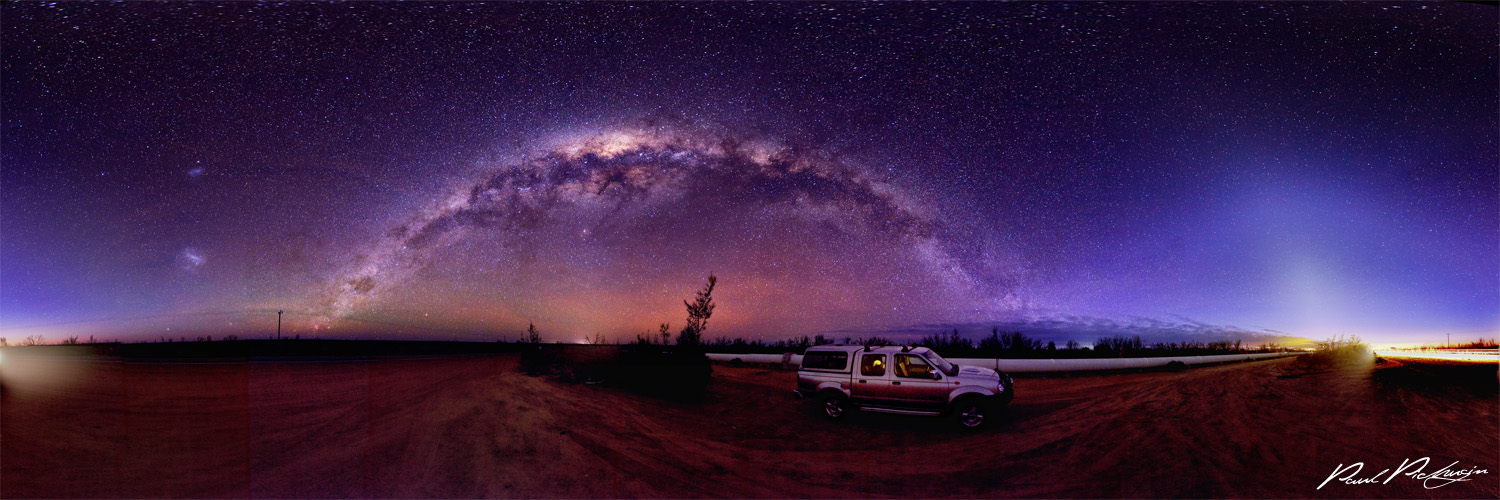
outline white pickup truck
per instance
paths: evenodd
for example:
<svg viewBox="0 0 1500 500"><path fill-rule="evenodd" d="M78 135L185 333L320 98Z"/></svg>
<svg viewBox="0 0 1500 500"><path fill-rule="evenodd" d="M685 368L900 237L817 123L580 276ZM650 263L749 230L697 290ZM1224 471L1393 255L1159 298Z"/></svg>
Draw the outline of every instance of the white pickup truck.
<svg viewBox="0 0 1500 500"><path fill-rule="evenodd" d="M965 428L977 428L983 425L987 416L1010 402L1015 394L1012 379L1004 373L985 368L954 365L926 347L822 345L809 348L804 354L798 373L796 393L799 397L817 400L829 418L840 419L851 409L890 413L922 415L953 415Z"/></svg>

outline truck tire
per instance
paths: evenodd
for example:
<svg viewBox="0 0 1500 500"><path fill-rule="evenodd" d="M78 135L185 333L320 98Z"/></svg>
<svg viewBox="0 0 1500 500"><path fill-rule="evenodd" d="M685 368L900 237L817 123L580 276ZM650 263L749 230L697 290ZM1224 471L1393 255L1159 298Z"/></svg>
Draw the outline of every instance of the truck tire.
<svg viewBox="0 0 1500 500"><path fill-rule="evenodd" d="M830 419L837 420L845 417L850 409L848 403L847 398L841 394L832 392L826 392L819 399L820 404L826 417Z"/></svg>
<svg viewBox="0 0 1500 500"><path fill-rule="evenodd" d="M992 402L982 397L966 397L958 400L953 405L952 412L957 422L966 429L979 429L994 412Z"/></svg>

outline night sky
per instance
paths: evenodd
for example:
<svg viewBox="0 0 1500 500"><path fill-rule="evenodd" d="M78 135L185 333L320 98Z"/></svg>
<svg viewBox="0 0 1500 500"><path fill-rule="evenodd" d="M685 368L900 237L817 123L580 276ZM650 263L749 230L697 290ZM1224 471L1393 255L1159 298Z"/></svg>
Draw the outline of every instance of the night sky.
<svg viewBox="0 0 1500 500"><path fill-rule="evenodd" d="M929 334L950 327L975 336L997 327L1061 341L1124 333L1155 340L1360 336L1382 344L1496 336L1500 328L1500 209L1496 7L1461 3L746 4L298 3L95 4L8 2L3 7L3 178L0 183L0 337L96 335L127 340L203 335L268 336L283 308L288 333L329 337L513 339L534 321L547 340L576 341L597 333L622 341L665 321L680 329L686 300L714 273L720 278L707 338Z"/></svg>

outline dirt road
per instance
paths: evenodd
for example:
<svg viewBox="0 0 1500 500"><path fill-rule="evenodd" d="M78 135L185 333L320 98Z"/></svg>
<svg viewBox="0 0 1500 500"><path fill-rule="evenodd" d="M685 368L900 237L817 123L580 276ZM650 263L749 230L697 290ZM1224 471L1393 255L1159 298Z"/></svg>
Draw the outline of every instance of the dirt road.
<svg viewBox="0 0 1500 500"><path fill-rule="evenodd" d="M0 406L0 496L7 497L1334 497L1471 498L1500 496L1500 403L1492 385L1459 386L1358 366L1311 374L1288 359L1157 373L1018 380L1018 396L1004 420L977 433L961 432L950 420L860 413L849 421L827 422L790 395L795 373L718 366L704 403L668 402L599 386L566 384L520 374L514 355L480 357L332 363L172 364L54 361L53 371L7 357L4 399ZM1432 457L1428 472L1455 461L1489 471L1430 491L1419 481L1401 476L1387 484L1347 485L1335 482L1315 489L1339 464L1366 463L1364 477L1420 457Z"/></svg>

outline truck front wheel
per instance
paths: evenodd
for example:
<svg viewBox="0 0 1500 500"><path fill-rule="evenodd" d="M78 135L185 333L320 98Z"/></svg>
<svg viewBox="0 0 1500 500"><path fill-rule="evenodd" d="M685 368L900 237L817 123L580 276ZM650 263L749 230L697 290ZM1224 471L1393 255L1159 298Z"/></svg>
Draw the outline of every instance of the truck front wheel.
<svg viewBox="0 0 1500 500"><path fill-rule="evenodd" d="M821 397L821 401L825 415L831 419L840 419L846 414L848 407L847 400L842 394L832 393L826 393Z"/></svg>
<svg viewBox="0 0 1500 500"><path fill-rule="evenodd" d="M973 397L961 399L954 404L953 412L959 424L968 429L976 429L982 426L986 420L991 408L990 402L987 398Z"/></svg>

